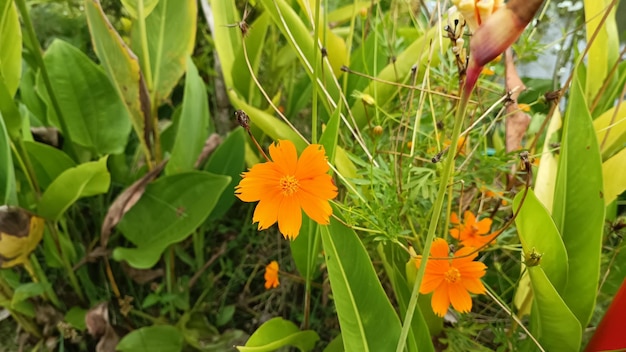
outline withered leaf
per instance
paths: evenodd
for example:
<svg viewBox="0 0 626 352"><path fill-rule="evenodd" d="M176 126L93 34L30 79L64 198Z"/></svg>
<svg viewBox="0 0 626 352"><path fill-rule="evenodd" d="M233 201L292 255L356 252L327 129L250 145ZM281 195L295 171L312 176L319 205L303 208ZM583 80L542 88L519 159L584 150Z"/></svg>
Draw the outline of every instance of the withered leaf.
<svg viewBox="0 0 626 352"><path fill-rule="evenodd" d="M143 194L147 185L158 176L165 166L168 160L164 160L141 178L135 182L117 197L110 207L103 221L101 229L101 240L100 238L101 247L106 248L112 228L117 225L123 216L136 204Z"/></svg>
<svg viewBox="0 0 626 352"><path fill-rule="evenodd" d="M202 151L198 157L194 165L195 168L199 168L206 160L210 155L219 145L222 141L220 136L216 133L212 133L206 140Z"/></svg>
<svg viewBox="0 0 626 352"><path fill-rule="evenodd" d="M527 130L530 123L530 116L518 108L518 98L521 92L526 89L516 70L513 60L513 54L510 47L505 53L505 73L506 77L505 81L507 92L512 92L510 96L511 100L506 107L507 118L505 123L506 133L506 139L505 144L507 153L518 150L522 148L522 140Z"/></svg>
<svg viewBox="0 0 626 352"><path fill-rule="evenodd" d="M119 337L109 322L108 311L108 302L104 302L97 305L88 311L85 316L85 321L88 332L95 338L100 340L99 341L96 347L96 352L115 352L115 348L119 341Z"/></svg>

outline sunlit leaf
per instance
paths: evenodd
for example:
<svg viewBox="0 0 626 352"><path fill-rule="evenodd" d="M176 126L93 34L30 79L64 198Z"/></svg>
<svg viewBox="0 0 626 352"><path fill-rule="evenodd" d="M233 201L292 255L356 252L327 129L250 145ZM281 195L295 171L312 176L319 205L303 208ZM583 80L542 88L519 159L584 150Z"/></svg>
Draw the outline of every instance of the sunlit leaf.
<svg viewBox="0 0 626 352"><path fill-rule="evenodd" d="M619 38L616 20L616 6L613 6L609 15L605 18L604 14L612 0L584 0L584 7L587 42L591 42L593 36L593 41L588 49L587 60L588 61L585 92L586 92L586 98L591 102L607 79L613 79L613 77L606 77L618 58L619 44ZM598 26L602 26L600 30L596 32Z"/></svg>
<svg viewBox="0 0 626 352"><path fill-rule="evenodd" d="M620 151L620 152L613 156L602 164L605 205L607 205L614 201L619 195L626 191L626 176L623 171L626 170L626 147Z"/></svg>
<svg viewBox="0 0 626 352"><path fill-rule="evenodd" d="M68 169L76 166L76 163L66 154L62 151L58 149L42 143L25 141L24 144L30 158L38 183L41 188L45 189L63 172Z"/></svg>
<svg viewBox="0 0 626 352"><path fill-rule="evenodd" d="M138 14L140 11L144 18L150 14L158 4L159 0L121 0L124 7L133 18L139 18Z"/></svg>
<svg viewBox="0 0 626 352"><path fill-rule="evenodd" d="M0 80L4 80L8 92L10 96L14 95L20 82L22 66L21 56L22 52L22 35L17 10L12 0L0 0L0 38L3 38L0 41Z"/></svg>
<svg viewBox="0 0 626 352"><path fill-rule="evenodd" d="M356 233L332 217L329 225L320 227L321 234L330 283L341 328L345 351L384 351L393 350L399 339L401 327L400 322L380 283L366 250Z"/></svg>
<svg viewBox="0 0 626 352"><path fill-rule="evenodd" d="M39 204L39 214L45 218L53 220L58 220L69 207L80 198L102 194L108 191L110 184L110 175L107 169L107 157L104 157L95 162L87 162L66 170L55 179L44 193Z"/></svg>
<svg viewBox="0 0 626 352"><path fill-rule="evenodd" d="M195 41L197 10L197 0L159 0L157 5L145 20L145 29L148 53L143 52L143 43L138 30L138 23L134 24L131 36L131 47L140 59L144 76L150 71L152 80L152 87L147 87L155 94L151 97L156 103L160 103L168 98L172 90L185 72L187 64L187 57L192 54ZM148 61L150 65L149 70L144 66Z"/></svg>
<svg viewBox="0 0 626 352"><path fill-rule="evenodd" d="M248 340L244 346L237 346L237 349L242 352L268 352L275 351L280 348L286 346L294 346L300 351L308 351L312 350L319 338L316 332L309 330L301 331L296 325L289 321L277 317L267 321L256 330Z"/></svg>
<svg viewBox="0 0 626 352"><path fill-rule="evenodd" d="M598 144L581 83L575 78L571 86L567 110L563 124L563 130L553 209L553 218L562 236L568 255L569 274L566 287L562 294L564 300L583 326L587 325L594 309L600 273L600 259L605 209L603 195L602 165Z"/></svg>
<svg viewBox="0 0 626 352"><path fill-rule="evenodd" d="M9 136L3 119L0 118L0 200L1 204L13 205L17 205L17 198L15 178L14 168L12 159Z"/></svg>

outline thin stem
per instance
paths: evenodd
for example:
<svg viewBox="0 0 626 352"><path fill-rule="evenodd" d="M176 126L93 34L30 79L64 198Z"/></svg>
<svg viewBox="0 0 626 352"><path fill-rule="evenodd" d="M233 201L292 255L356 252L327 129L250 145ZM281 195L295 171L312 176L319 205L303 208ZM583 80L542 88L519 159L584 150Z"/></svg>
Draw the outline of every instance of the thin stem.
<svg viewBox="0 0 626 352"><path fill-rule="evenodd" d="M403 324L400 338L395 352L402 352L404 349L419 295L419 289L424 275L432 244L440 217L448 184L451 184L450 180L454 166L455 155L453 151L450 151L444 163L439 188L435 202L432 209L432 214L422 255L424 259L419 268ZM451 141L451 145L455 146L458 142L468 102L471 89L467 89L463 91L456 113Z"/></svg>
<svg viewBox="0 0 626 352"><path fill-rule="evenodd" d="M139 0L137 6L137 17L139 35L141 43L141 49L142 53L141 58L143 64L143 68L146 85L150 93L154 93L153 90L153 84L151 68L150 63L150 56L148 46L147 34L146 29L144 11L143 0Z"/></svg>
<svg viewBox="0 0 626 352"><path fill-rule="evenodd" d="M318 130L318 87L316 84L313 89L312 104L312 143L317 144ZM319 37L319 32L320 0L316 0L315 5L314 35L314 42L318 42L317 41ZM313 72L313 76L317 81L319 73L319 56L320 52L316 46L314 52Z"/></svg>
<svg viewBox="0 0 626 352"><path fill-rule="evenodd" d="M55 246L69 279L71 285L78 297L80 301L85 301L85 298L72 267L60 244L59 235L56 222L47 222L47 225L55 243Z"/></svg>

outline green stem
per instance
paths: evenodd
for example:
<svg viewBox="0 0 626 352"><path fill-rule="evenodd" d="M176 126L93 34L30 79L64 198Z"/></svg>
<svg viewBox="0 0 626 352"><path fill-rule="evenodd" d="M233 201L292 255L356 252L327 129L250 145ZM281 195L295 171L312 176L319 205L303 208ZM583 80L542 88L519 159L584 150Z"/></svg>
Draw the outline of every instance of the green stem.
<svg viewBox="0 0 626 352"><path fill-rule="evenodd" d="M400 352L404 350L406 341L418 300L420 286L424 275L432 244L443 207L444 200L448 185L451 184L450 179L453 175L454 163L456 148L449 148L448 154L445 160L441 176L441 180L435 202L432 209L432 214L422 256L423 260L419 268L403 323L401 335L395 352ZM456 146L459 138L469 98L471 91L464 90L456 112L450 146Z"/></svg>
<svg viewBox="0 0 626 352"><path fill-rule="evenodd" d="M153 90L153 84L151 68L150 63L150 56L148 46L147 35L145 21L144 11L143 0L139 0L137 6L137 17L139 35L141 43L141 49L142 53L141 58L143 66L144 76L146 83L146 85L150 93L154 93Z"/></svg>
<svg viewBox="0 0 626 352"><path fill-rule="evenodd" d="M49 97L62 129L63 135L67 142L68 147L67 150L70 155L74 160L78 161L78 154L72 141L72 137L53 88L46 68L42 56L42 49L39 44L30 16L25 0L14 0L20 12L24 25L30 46L31 51L39 69L42 77Z"/></svg>
<svg viewBox="0 0 626 352"><path fill-rule="evenodd" d="M320 50L317 44L319 40L319 30L320 0L316 0L315 5L314 33L314 47L313 78L317 81L319 72L319 56ZM318 131L318 86L314 80L314 87L312 101L312 142L313 144L317 143Z"/></svg>
<svg viewBox="0 0 626 352"><path fill-rule="evenodd" d="M47 222L48 228L51 234L56 245L56 249L69 278L71 285L78 297L80 301L84 302L85 298L71 264L62 249L58 231L57 230L56 223Z"/></svg>
<svg viewBox="0 0 626 352"><path fill-rule="evenodd" d="M30 263L33 274L33 281L40 281L44 285L45 291L44 295L48 299L54 304L54 306L60 309L62 308L62 306L57 295L52 286L49 282L45 273L42 269L37 258L34 254L31 254L30 259Z"/></svg>

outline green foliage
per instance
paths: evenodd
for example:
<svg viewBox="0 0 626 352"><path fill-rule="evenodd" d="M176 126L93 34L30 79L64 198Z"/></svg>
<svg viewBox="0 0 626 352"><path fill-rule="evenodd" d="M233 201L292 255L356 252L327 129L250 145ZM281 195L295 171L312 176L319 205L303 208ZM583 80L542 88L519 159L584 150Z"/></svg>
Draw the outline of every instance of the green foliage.
<svg viewBox="0 0 626 352"><path fill-rule="evenodd" d="M265 352L274 351L284 346L294 346L300 351L310 351L313 347L319 338L316 332L310 330L304 331L300 331L296 325L279 317L276 317L266 322L258 328L256 332L248 339L245 346L238 346L237 349L242 352Z"/></svg>

